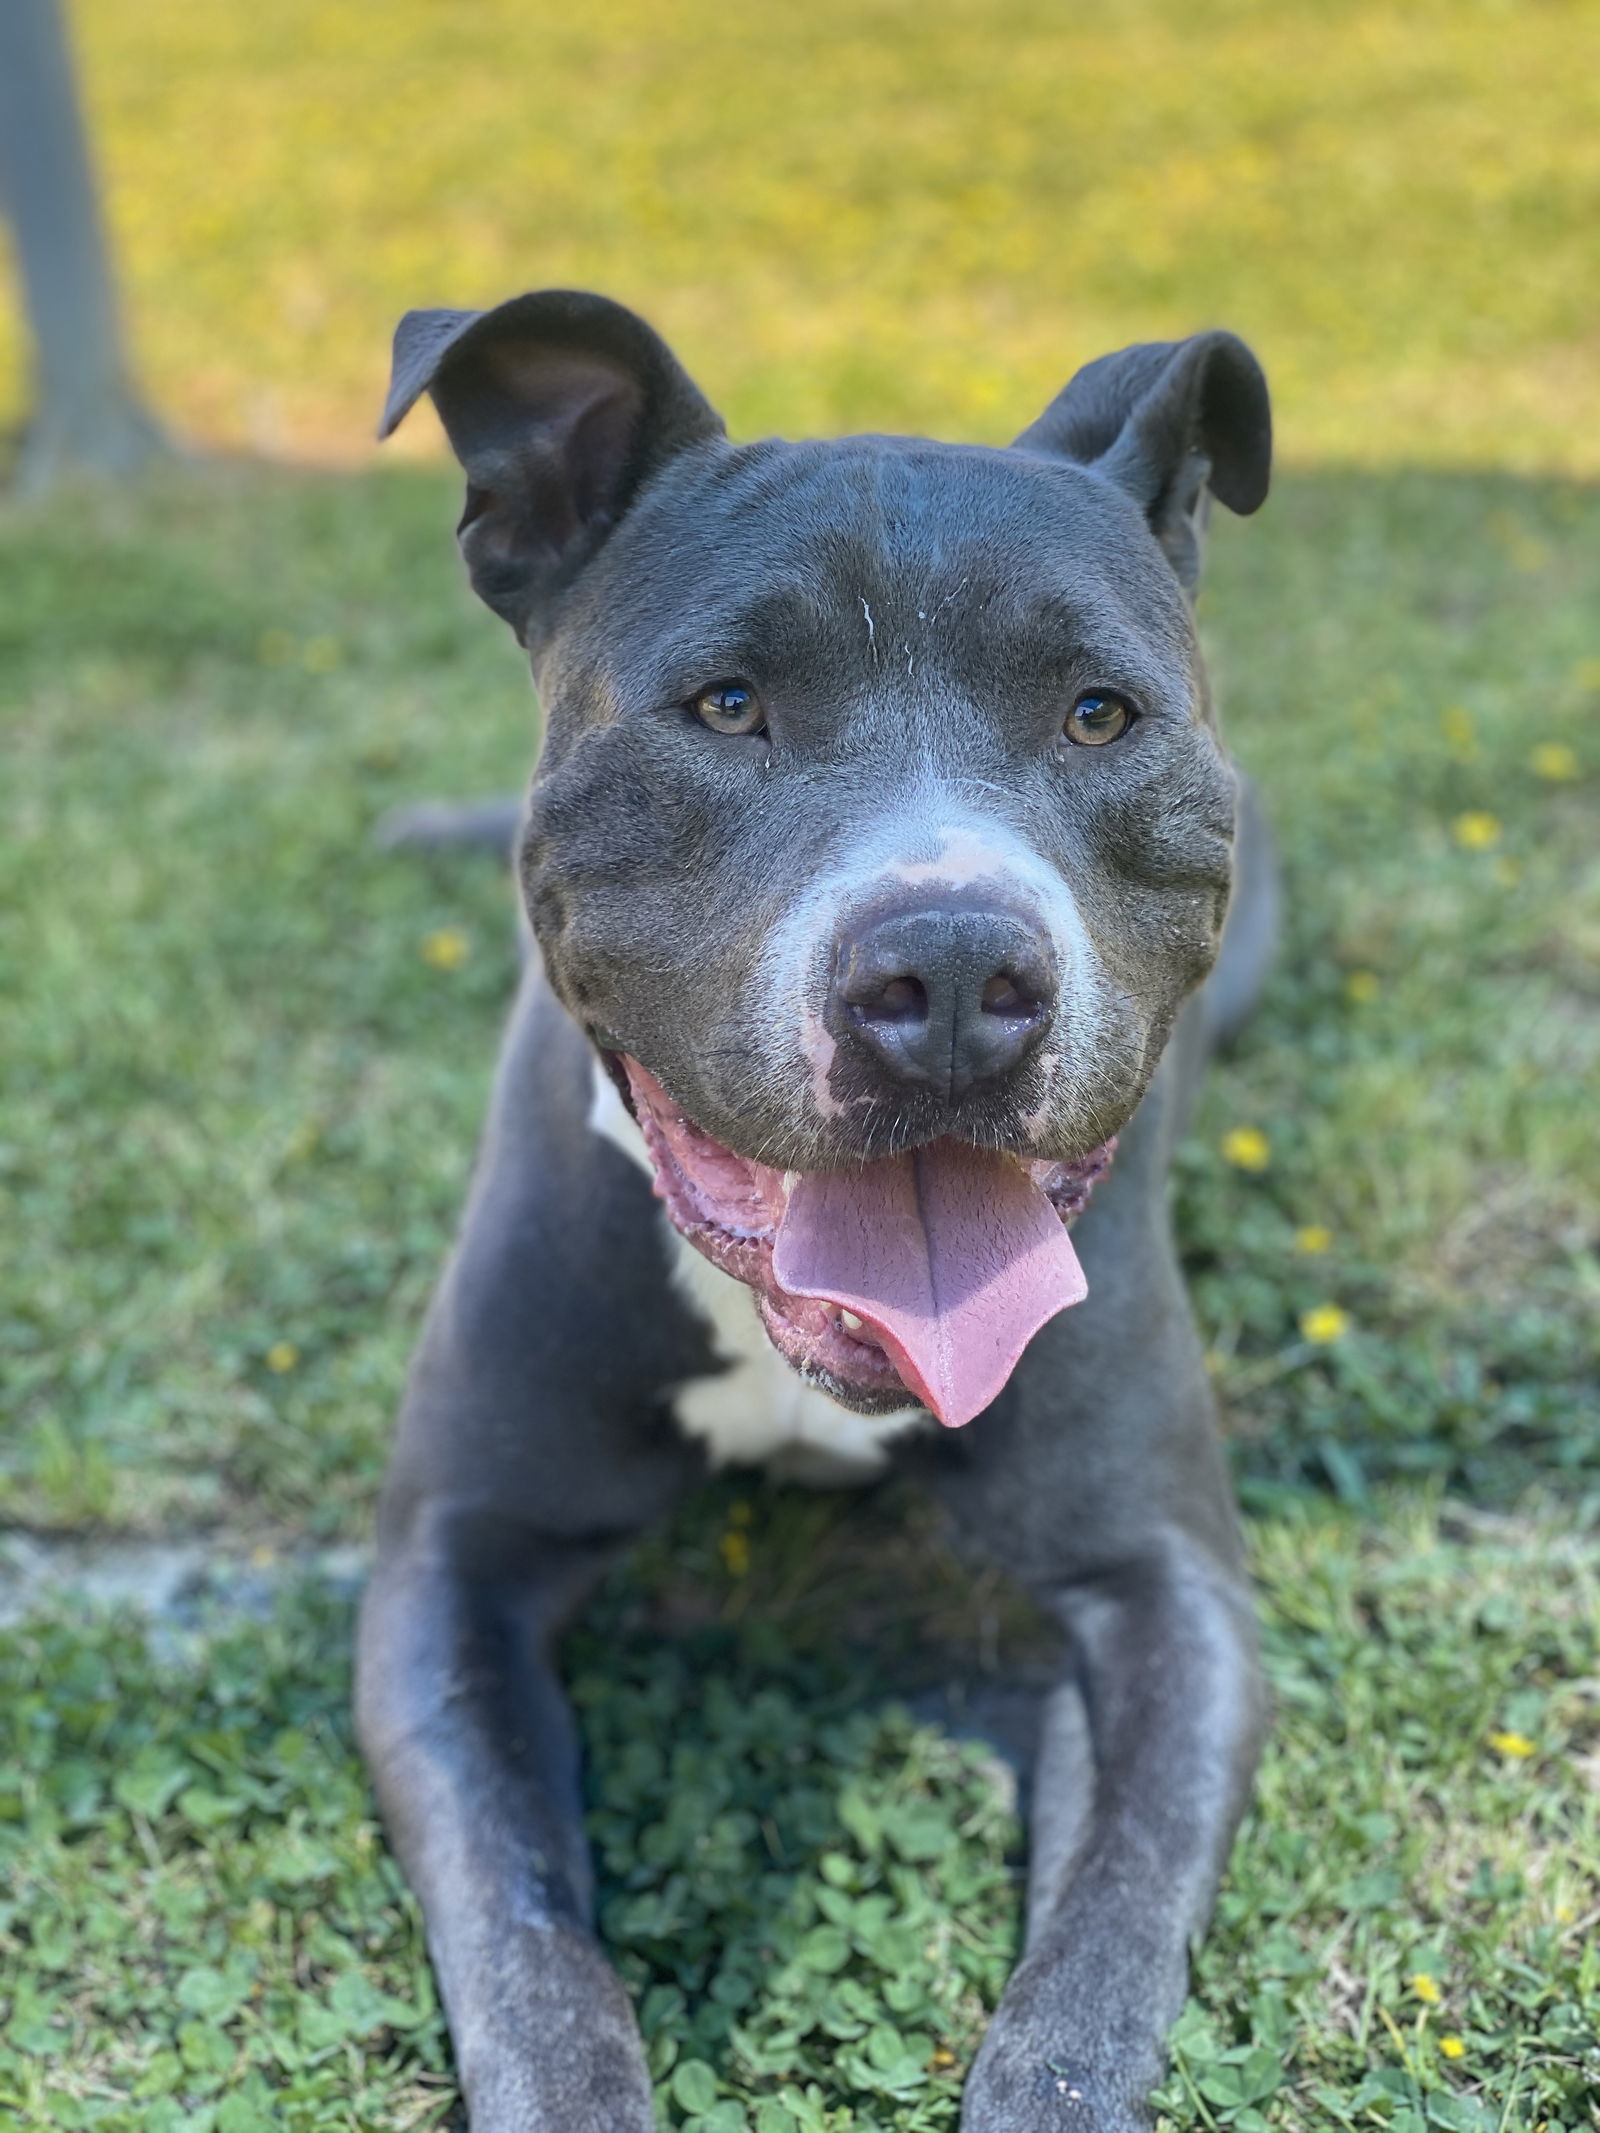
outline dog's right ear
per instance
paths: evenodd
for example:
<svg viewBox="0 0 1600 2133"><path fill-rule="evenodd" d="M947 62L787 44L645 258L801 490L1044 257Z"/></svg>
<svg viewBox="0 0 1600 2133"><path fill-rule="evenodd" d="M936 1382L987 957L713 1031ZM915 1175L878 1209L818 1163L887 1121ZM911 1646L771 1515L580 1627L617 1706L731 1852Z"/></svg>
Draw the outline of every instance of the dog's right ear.
<svg viewBox="0 0 1600 2133"><path fill-rule="evenodd" d="M1209 495L1244 516L1258 509L1268 492L1272 445L1270 405L1265 377L1253 353L1234 334L1211 330L1179 343L1142 344L1099 358L1080 371L1035 422L1014 441L1017 448L1073 460L1106 476L1137 501L1181 582L1192 593L1200 571L1200 541Z"/></svg>
<svg viewBox="0 0 1600 2133"><path fill-rule="evenodd" d="M475 591L527 642L539 635L549 606L591 558L646 480L680 451L722 437L724 426L655 331L627 308L594 294L549 290L515 298L486 313L439 310L409 312L395 330L392 381L378 436L389 436L423 392L430 393L468 483L458 537Z"/></svg>

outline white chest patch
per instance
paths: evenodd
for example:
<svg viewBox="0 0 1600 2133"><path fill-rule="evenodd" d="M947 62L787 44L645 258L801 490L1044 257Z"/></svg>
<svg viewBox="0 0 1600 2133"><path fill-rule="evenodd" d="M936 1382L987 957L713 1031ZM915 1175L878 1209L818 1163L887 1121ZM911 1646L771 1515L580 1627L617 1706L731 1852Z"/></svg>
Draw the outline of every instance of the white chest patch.
<svg viewBox="0 0 1600 2133"><path fill-rule="evenodd" d="M718 1375L692 1380L675 1394L673 1405L680 1426L705 1443L713 1465L762 1465L782 1478L814 1486L840 1486L870 1481L886 1467L888 1441L930 1419L918 1406L877 1417L855 1414L797 1376L768 1342L749 1289L712 1265L679 1234L662 1208L658 1217L669 1235L674 1280L680 1293L707 1327L716 1353L729 1366ZM640 1131L605 1070L595 1061L589 1124L653 1177L653 1169Z"/></svg>

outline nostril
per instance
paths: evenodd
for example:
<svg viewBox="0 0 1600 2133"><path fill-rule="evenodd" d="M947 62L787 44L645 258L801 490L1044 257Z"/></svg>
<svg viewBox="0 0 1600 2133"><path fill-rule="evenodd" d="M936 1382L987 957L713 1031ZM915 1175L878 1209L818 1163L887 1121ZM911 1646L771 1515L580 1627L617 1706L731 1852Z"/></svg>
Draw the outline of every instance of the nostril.
<svg viewBox="0 0 1600 2133"><path fill-rule="evenodd" d="M1013 977L1009 971L996 971L979 996L979 1007L998 1022L1038 1022L1047 1004L1039 991L1023 977Z"/></svg>
<svg viewBox="0 0 1600 2133"><path fill-rule="evenodd" d="M861 1019L872 1022L899 1023L925 1020L928 1013L928 993L922 981L910 974L888 979L850 1002Z"/></svg>
<svg viewBox="0 0 1600 2133"><path fill-rule="evenodd" d="M829 1030L879 1077L932 1088L949 1102L979 1082L994 1082L1013 1072L1041 1040L1054 1012L1055 972L1049 944L1040 928L1006 909L959 901L891 912L841 936L827 1014Z"/></svg>
<svg viewBox="0 0 1600 2133"><path fill-rule="evenodd" d="M984 986L980 998L981 1009L986 1014L1009 1020L1031 1020L1039 1014L1042 1003L1024 983L1007 972L1000 972L991 977Z"/></svg>

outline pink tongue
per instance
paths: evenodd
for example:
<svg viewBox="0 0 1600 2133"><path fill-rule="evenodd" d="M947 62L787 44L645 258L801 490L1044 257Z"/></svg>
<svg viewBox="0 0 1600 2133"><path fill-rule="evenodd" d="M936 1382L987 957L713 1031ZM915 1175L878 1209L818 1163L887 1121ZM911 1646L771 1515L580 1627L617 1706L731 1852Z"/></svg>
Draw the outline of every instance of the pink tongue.
<svg viewBox="0 0 1600 2133"><path fill-rule="evenodd" d="M873 1162L856 1172L802 1174L794 1184L778 1231L772 1268L783 1289L853 1311L868 1323L909 1388L949 1427L960 1427L990 1404L1008 1380L1030 1339L1046 1321L1087 1294L1087 1284L1067 1231L1044 1193L1010 1157L942 1140L908 1155Z"/></svg>

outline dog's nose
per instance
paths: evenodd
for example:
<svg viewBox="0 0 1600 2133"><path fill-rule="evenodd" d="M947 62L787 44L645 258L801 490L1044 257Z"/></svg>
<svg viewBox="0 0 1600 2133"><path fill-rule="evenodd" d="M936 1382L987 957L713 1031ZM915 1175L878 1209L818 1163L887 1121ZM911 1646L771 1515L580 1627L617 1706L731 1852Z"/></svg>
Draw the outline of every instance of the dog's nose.
<svg viewBox="0 0 1600 2133"><path fill-rule="evenodd" d="M1048 1023L1055 994L1054 966L1048 940L1036 926L1013 912L977 904L896 912L848 933L840 943L834 992L834 1026L859 1041L897 1082L931 1086L948 1100L1011 1072L1039 1042Z"/></svg>

